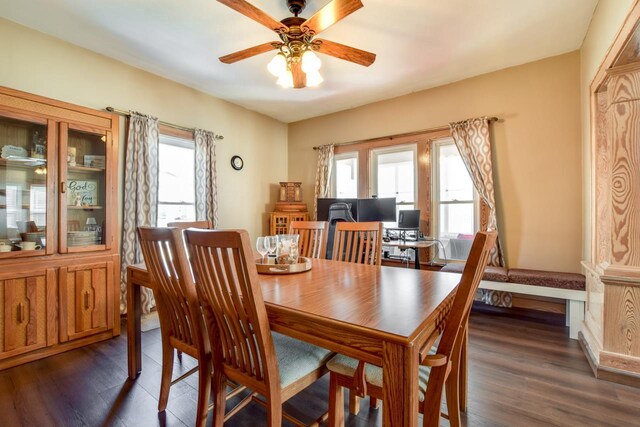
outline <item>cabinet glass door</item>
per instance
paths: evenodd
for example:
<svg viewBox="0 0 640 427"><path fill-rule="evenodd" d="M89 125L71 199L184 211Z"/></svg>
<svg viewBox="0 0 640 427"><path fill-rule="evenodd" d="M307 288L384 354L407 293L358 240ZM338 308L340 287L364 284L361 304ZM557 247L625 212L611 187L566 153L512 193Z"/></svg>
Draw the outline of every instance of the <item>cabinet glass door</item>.
<svg viewBox="0 0 640 427"><path fill-rule="evenodd" d="M107 189L110 181L108 172L110 160L108 156L111 139L110 132L91 129L77 128L62 122L61 126L60 163L60 232L60 253L103 250L109 248L105 243L107 221L107 210L113 208L108 204Z"/></svg>
<svg viewBox="0 0 640 427"><path fill-rule="evenodd" d="M12 112L0 112L0 258L42 255L53 251L53 202L47 189L53 183L49 166L55 157L55 126L53 122Z"/></svg>

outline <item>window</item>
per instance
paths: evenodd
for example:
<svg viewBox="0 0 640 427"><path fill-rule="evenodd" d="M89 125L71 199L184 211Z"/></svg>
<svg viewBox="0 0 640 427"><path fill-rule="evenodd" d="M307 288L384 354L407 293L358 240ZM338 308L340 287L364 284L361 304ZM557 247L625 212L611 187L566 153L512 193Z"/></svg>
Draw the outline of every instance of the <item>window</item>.
<svg viewBox="0 0 640 427"><path fill-rule="evenodd" d="M33 184L35 185L31 185L30 198L30 220L34 221L38 227L42 227L46 226L46 185L37 185Z"/></svg>
<svg viewBox="0 0 640 427"><path fill-rule="evenodd" d="M164 227L169 222L195 220L195 147L193 141L165 135L161 135L159 147L159 176L158 213L157 226Z"/></svg>
<svg viewBox="0 0 640 427"><path fill-rule="evenodd" d="M358 198L358 155L355 153L347 153L336 155L334 158L335 162L334 167L334 180L334 193L337 198Z"/></svg>
<svg viewBox="0 0 640 427"><path fill-rule="evenodd" d="M19 198L21 193L21 187L17 185L6 184L6 213L7 217L6 219L8 228L11 228L17 231L17 221L23 220L22 218L20 206L22 205Z"/></svg>
<svg viewBox="0 0 640 427"><path fill-rule="evenodd" d="M410 145L398 146L389 148L375 149L371 151L371 187L370 194L381 198L392 197L396 197L396 219L400 210L409 210L416 209L416 194L417 188L415 179L417 175L416 168L417 148L415 144ZM386 228L396 226L396 223L385 223Z"/></svg>
<svg viewBox="0 0 640 427"><path fill-rule="evenodd" d="M444 248L439 248L438 258L445 259L467 260L474 234L478 227L478 198L470 176L455 145L451 139L436 141L433 148L433 208L435 237L443 243Z"/></svg>

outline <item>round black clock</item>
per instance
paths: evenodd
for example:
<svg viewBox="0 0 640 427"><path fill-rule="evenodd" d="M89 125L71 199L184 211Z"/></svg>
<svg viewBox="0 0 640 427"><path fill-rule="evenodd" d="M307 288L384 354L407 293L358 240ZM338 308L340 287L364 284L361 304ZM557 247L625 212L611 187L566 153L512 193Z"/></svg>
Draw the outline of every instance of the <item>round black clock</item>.
<svg viewBox="0 0 640 427"><path fill-rule="evenodd" d="M234 155L231 159L231 166L236 170L240 170L242 169L244 164L243 160L240 156L236 155Z"/></svg>

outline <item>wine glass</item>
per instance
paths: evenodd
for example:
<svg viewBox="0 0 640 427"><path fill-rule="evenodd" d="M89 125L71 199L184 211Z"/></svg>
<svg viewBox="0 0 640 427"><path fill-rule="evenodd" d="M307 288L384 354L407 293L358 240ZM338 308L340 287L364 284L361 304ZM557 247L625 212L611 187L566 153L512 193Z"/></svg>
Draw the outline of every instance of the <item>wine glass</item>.
<svg viewBox="0 0 640 427"><path fill-rule="evenodd" d="M256 248L257 250L260 254L262 258L262 262L264 265L265 261L265 255L266 255L268 251L268 247L266 245L266 238L261 236L257 238L256 244Z"/></svg>
<svg viewBox="0 0 640 427"><path fill-rule="evenodd" d="M278 241L278 237L276 236L266 236L265 239L265 246L268 250L269 255L273 255L277 248Z"/></svg>

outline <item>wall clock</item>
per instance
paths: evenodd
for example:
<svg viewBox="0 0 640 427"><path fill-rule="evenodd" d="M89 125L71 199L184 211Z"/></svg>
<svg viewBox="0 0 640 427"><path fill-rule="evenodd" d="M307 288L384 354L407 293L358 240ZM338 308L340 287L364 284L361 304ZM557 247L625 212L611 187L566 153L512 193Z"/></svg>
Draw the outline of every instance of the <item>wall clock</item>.
<svg viewBox="0 0 640 427"><path fill-rule="evenodd" d="M244 165L243 159L239 156L238 155L234 155L231 159L231 167L232 165L233 169L238 170L238 171L242 169Z"/></svg>

